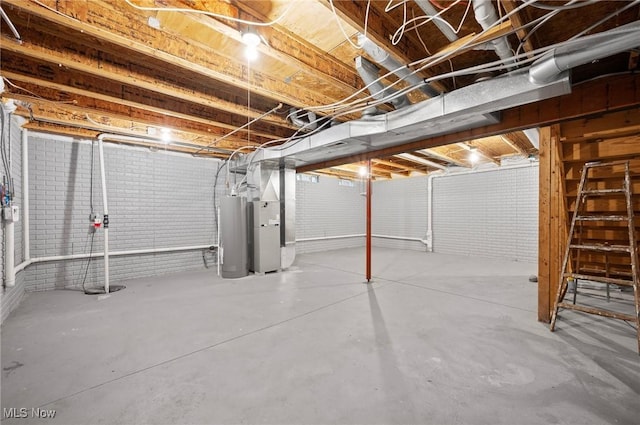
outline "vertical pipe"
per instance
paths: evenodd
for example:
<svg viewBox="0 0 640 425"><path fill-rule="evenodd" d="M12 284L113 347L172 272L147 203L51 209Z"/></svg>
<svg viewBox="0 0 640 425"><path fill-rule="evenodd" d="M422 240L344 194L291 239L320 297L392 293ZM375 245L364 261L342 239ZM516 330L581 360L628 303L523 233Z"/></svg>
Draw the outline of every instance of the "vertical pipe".
<svg viewBox="0 0 640 425"><path fill-rule="evenodd" d="M24 261L30 260L30 245L29 200L29 179L28 148L28 130L23 128L22 132L22 202L23 208L22 212L23 218L23 237Z"/></svg>
<svg viewBox="0 0 640 425"><path fill-rule="evenodd" d="M367 180L366 203L366 277L368 284L371 280L371 213L371 198L372 194L371 171L371 159L369 159L367 163Z"/></svg>
<svg viewBox="0 0 640 425"><path fill-rule="evenodd" d="M4 258L5 264L5 287L14 287L15 285L14 240L14 223L13 219L9 220L5 219L5 254ZM6 209L10 209L11 205L4 207Z"/></svg>
<svg viewBox="0 0 640 425"><path fill-rule="evenodd" d="M104 239L104 286L105 294L109 294L109 261L108 238L109 225L108 214L106 178L104 161L103 142L103 135L98 136L99 155L100 163L101 181L103 200L103 210L104 218L103 216Z"/></svg>

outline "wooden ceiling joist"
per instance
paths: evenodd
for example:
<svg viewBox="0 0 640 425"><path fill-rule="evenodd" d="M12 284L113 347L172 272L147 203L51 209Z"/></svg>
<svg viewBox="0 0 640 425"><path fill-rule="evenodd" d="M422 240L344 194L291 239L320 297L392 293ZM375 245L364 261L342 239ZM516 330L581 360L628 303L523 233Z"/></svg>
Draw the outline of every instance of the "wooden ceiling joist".
<svg viewBox="0 0 640 425"><path fill-rule="evenodd" d="M127 109L145 111L155 114L168 117L168 124L173 118L210 126L214 126L229 130L234 130L244 124L239 122L235 125L220 122L226 115L210 115L212 110L200 109L193 111L187 104L173 103L170 110L168 106L156 107L143 102L150 100L138 98L123 90L121 94L124 98L115 97L116 93L112 95L105 95L69 85L56 83L51 81L47 82L45 88L39 87L40 84L44 84L41 79L26 77L21 74L8 71L3 68L3 76L22 87L28 88L29 91L43 98L54 101L62 101L77 100L79 105L84 105L90 108L97 108L99 114L101 109L97 105L117 112L129 113ZM251 125L251 133L256 136L273 139L274 138L288 137L293 132L276 126L270 126L266 123L258 122ZM59 93L58 97L48 97L51 93L47 90L53 90ZM10 91L15 92L20 90L12 87ZM66 80L61 83L68 83Z"/></svg>
<svg viewBox="0 0 640 425"><path fill-rule="evenodd" d="M85 2L55 2L52 6L56 11L51 10L31 1L15 0L4 0L7 5L30 14L59 26L62 33L75 31L77 37L94 37L102 43L108 43L150 58L163 60L189 73L194 73L235 87L241 90L247 90L248 85L254 93L274 99L280 99L291 105L300 107L331 103L332 99L294 84L288 84L268 75L252 70L248 78L242 54L235 58L226 58L207 50L173 34L149 27L146 17L123 3L108 2L97 0L93 0L88 10Z"/></svg>

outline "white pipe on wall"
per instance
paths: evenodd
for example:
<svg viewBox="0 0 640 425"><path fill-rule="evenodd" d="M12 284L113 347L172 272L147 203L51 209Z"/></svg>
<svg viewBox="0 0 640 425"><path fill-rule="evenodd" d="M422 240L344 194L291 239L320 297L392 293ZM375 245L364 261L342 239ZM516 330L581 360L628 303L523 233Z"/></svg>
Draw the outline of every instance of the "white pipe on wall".
<svg viewBox="0 0 640 425"><path fill-rule="evenodd" d="M30 235L29 208L30 210L29 201L29 171L28 148L28 130L24 128L22 130L22 198L23 240L24 260L27 261L30 259Z"/></svg>
<svg viewBox="0 0 640 425"><path fill-rule="evenodd" d="M160 253L184 251L205 249L209 249L211 247L218 247L214 244L210 244L208 245L201 245L177 247L157 248L121 251L113 251L109 253L111 257L121 256L136 255ZM33 258L25 261L15 267L16 273L32 264L50 262L83 259L90 258L98 258L104 256L103 251L90 254L85 253L81 254L74 254Z"/></svg>
<svg viewBox="0 0 640 425"><path fill-rule="evenodd" d="M5 271L5 287L11 287L15 286L15 273L16 273L14 265L15 264L14 259L14 224L13 220L5 220L5 249L4 253ZM11 208L10 206L4 208Z"/></svg>
<svg viewBox="0 0 640 425"><path fill-rule="evenodd" d="M98 137L98 142L100 163L101 181L103 200L103 209L104 247L104 288L105 294L109 294L109 257L108 244L109 240L108 238L109 228L108 210L107 195L106 180L103 145L103 139L106 135L101 133Z"/></svg>

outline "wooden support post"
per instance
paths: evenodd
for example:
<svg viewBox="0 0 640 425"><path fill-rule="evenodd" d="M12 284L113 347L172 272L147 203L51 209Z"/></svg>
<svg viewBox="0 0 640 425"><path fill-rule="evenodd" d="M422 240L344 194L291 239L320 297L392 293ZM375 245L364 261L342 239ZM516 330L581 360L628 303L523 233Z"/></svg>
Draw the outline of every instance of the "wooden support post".
<svg viewBox="0 0 640 425"><path fill-rule="evenodd" d="M371 207L372 185L372 169L371 158L367 162L367 179L366 202L366 278L368 284L371 280Z"/></svg>
<svg viewBox="0 0 640 425"><path fill-rule="evenodd" d="M550 257L551 253L550 228L551 207L550 203L551 185L551 150L550 146L551 140L549 127L540 128L540 134L539 157L540 162L539 169L539 247L538 270L538 320L544 322L549 322L551 318L550 313L551 308L550 303Z"/></svg>
<svg viewBox="0 0 640 425"><path fill-rule="evenodd" d="M539 249L538 272L538 321L551 322L551 312L559 282L559 275L561 267L561 259L565 249L568 230L567 225L567 218L568 214L565 193L565 180L564 165L561 157L560 130L558 126L540 128L539 209Z"/></svg>

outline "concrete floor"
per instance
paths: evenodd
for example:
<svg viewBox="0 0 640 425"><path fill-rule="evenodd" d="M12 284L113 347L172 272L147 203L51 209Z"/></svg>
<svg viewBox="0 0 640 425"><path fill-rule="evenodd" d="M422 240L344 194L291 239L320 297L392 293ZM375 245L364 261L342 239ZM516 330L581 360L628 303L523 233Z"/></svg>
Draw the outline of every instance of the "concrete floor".
<svg viewBox="0 0 640 425"><path fill-rule="evenodd" d="M386 249L374 249L374 284L363 285L363 248L302 255L288 272L223 281L210 271L128 281L126 290L107 296L87 296L75 291L32 292L2 327L2 408L27 408L27 419L4 419L1 424L211 424L262 423L281 424L378 423L467 424L640 424L640 357L636 351L635 331L623 322L570 312L563 314L555 334L536 320L536 284L527 281L536 268L530 264ZM32 408L56 411L54 419L31 418Z"/></svg>

